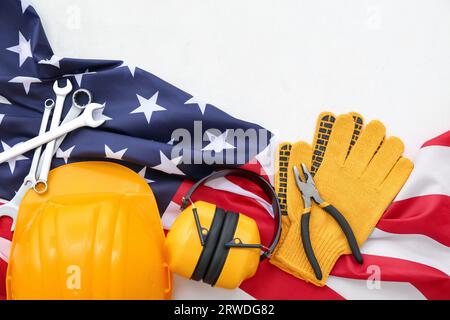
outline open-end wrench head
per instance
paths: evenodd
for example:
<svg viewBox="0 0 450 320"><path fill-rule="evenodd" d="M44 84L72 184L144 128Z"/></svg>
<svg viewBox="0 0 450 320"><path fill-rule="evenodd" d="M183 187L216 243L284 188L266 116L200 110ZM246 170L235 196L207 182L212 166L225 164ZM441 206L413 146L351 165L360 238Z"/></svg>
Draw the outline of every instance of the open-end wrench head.
<svg viewBox="0 0 450 320"><path fill-rule="evenodd" d="M55 81L53 87L53 89L56 95L62 96L66 96L67 95L72 91L73 87L71 82L69 79L65 79L66 81L66 86L62 87L59 87L59 85L58 80Z"/></svg>
<svg viewBox="0 0 450 320"><path fill-rule="evenodd" d="M109 118L102 114L105 108L105 104L92 103L87 105L83 113L83 117L85 122L87 126L94 128L101 126L105 121L109 119Z"/></svg>

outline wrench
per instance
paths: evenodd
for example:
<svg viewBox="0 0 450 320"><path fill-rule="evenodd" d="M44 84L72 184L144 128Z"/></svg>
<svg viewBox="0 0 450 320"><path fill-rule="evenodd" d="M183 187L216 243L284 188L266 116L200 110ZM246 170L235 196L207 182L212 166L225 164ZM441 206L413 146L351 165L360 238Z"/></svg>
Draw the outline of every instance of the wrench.
<svg viewBox="0 0 450 320"><path fill-rule="evenodd" d="M58 80L54 81L53 90L56 95L56 102L50 127L50 131L56 129L60 124L64 103L66 97L72 90L72 85L70 80L66 79L66 87L59 87ZM56 141L49 141L46 147L43 155L42 166L39 173L38 181L35 183L34 188L36 190L40 193L44 193L47 189L47 182L48 174L50 170L54 150ZM42 186L42 188L38 188L38 186Z"/></svg>
<svg viewBox="0 0 450 320"><path fill-rule="evenodd" d="M88 104L92 103L93 98L91 92L85 89L78 89L73 93L72 98L72 106L67 114L61 124L64 124L78 117L86 107ZM56 140L55 145L53 156L54 156L61 145L65 137L64 135ZM83 97L87 100L84 102L82 102L81 97Z"/></svg>
<svg viewBox="0 0 450 320"><path fill-rule="evenodd" d="M73 120L78 117L88 104L92 103L92 96L91 92L85 89L78 89L73 93L72 98L72 105L69 111L61 123L61 125ZM43 172L44 157L41 157L38 167L36 172L40 175L38 181L34 181L34 190L38 193L45 193L48 187L47 182L48 172ZM54 156L61 145L66 136L66 134L56 140L55 145L53 152L52 157ZM81 97L85 97L85 102L81 102Z"/></svg>
<svg viewBox="0 0 450 320"><path fill-rule="evenodd" d="M14 231L18 212L20 203L28 190L33 186L36 180L36 176L38 163L41 154L42 148L40 147L35 150L33 157L31 165L30 170L28 174L24 179L23 183L11 201L4 205L0 206L0 217L5 216L9 216L12 220L11 231ZM45 102L45 107L39 131L39 135L45 133L50 116L55 103L52 99L47 99Z"/></svg>
<svg viewBox="0 0 450 320"><path fill-rule="evenodd" d="M102 114L105 108L105 104L92 103L87 105L84 111L80 116L69 122L56 128L46 132L23 143L21 143L1 153L0 154L0 164L24 154L29 151L37 148L49 142L67 134L77 129L84 127L88 127L95 128L101 126L106 121L111 119Z"/></svg>

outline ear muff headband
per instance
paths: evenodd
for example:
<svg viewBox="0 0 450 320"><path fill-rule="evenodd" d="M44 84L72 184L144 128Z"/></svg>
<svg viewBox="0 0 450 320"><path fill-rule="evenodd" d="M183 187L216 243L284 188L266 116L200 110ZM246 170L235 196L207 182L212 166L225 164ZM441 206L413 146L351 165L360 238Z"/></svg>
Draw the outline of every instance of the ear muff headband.
<svg viewBox="0 0 450 320"><path fill-rule="evenodd" d="M255 173L241 169L226 169L211 174L205 177L194 184L182 200L181 210L184 210L191 202L197 229L201 243L205 247L205 237L203 233L205 229L201 226L196 208L191 199L192 195L198 187L207 182L218 178L230 176L235 176L244 178L255 183L262 188L264 192L268 195L272 203L272 207L274 215L274 219L276 220L276 231L272 239L270 246L266 247L260 244L252 244L236 243L233 240L225 244L225 247L232 248L230 247L243 248L259 248L265 251L261 255L261 261L270 256L278 243L281 232L281 216L280 211L281 211L279 202L273 187L263 178Z"/></svg>

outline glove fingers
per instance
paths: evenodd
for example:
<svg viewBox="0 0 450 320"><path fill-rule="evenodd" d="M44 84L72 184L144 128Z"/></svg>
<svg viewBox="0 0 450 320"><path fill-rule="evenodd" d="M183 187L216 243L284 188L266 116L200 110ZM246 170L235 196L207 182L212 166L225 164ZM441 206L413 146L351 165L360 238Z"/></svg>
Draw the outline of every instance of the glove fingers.
<svg viewBox="0 0 450 320"><path fill-rule="evenodd" d="M300 214L303 212L304 206L302 198L301 193L296 184L295 179L293 167L295 166L299 167L303 162L309 169L311 165L312 153L312 149L310 145L304 142L298 142L293 145L291 150L287 174L288 183L287 198L287 206L288 214L290 221L298 221L300 218Z"/></svg>
<svg viewBox="0 0 450 320"><path fill-rule="evenodd" d="M279 145L278 149L276 162L278 166L275 176L275 188L280 203L281 213L283 217L287 217L287 173L290 155L291 147L292 149L292 144L288 142L284 142Z"/></svg>
<svg viewBox="0 0 450 320"><path fill-rule="evenodd" d="M364 122L364 118L359 113L355 112L350 112L350 115L353 117L354 121L354 131L349 149L349 153L350 152L352 148L356 143L360 136L363 128Z"/></svg>
<svg viewBox="0 0 450 320"><path fill-rule="evenodd" d="M299 242L291 239L293 232L297 233L296 237L300 238L300 216L304 208L301 194L296 185L293 169L293 165L298 165L304 162L308 167L311 164L312 148L307 144L303 142L298 142L290 146L290 150L288 154L282 151L283 147L289 144L281 144L279 151L279 159L284 160L288 159L288 164L280 163L280 173L285 170L286 174L286 190L281 190L283 195L280 199L281 201L285 195L286 212L287 216L283 216L282 232L279 243L270 260L272 264L276 265L287 272L287 269L284 269L286 261L284 259L291 254L297 255L303 252L303 249L299 247ZM282 174L279 179L279 185L282 186ZM291 237L287 236L291 233ZM289 147L284 148L288 149Z"/></svg>
<svg viewBox="0 0 450 320"><path fill-rule="evenodd" d="M363 130L361 136L349 154L347 159L345 162L345 166L354 174L358 176L362 174L373 157L380 145L382 143L386 133L386 130L384 126L381 122L375 120L370 122Z"/></svg>
<svg viewBox="0 0 450 320"><path fill-rule="evenodd" d="M379 187L383 195L383 198L389 201L386 205L389 204L398 193L403 186L407 180L414 167L413 163L408 159L402 156L397 162L394 167L386 178Z"/></svg>
<svg viewBox="0 0 450 320"><path fill-rule="evenodd" d="M312 158L311 173L313 177L317 172L323 160L333 127L336 120L336 116L331 112L322 112L319 116L316 124L316 128L313 143L313 153ZM348 113L353 117L354 123L354 132L350 144L349 148L349 152L360 136L364 121L363 117L359 113L355 112Z"/></svg>
<svg viewBox="0 0 450 320"><path fill-rule="evenodd" d="M355 124L352 115L348 114L338 116L334 124L331 135L330 134L330 139L326 148L326 152L324 157L324 161L332 161L340 165L344 163L348 153L349 148L351 144L352 138L354 132Z"/></svg>
<svg viewBox="0 0 450 320"><path fill-rule="evenodd" d="M375 186L379 186L386 178L399 159L402 155L404 150L404 144L399 138L395 137L389 137L381 146L370 163L363 175L363 178L371 184Z"/></svg>

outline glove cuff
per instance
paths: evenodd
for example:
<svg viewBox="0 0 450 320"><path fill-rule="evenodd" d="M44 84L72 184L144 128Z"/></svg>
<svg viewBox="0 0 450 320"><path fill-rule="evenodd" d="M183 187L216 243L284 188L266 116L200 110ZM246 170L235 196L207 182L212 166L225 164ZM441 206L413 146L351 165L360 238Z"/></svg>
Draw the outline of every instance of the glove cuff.
<svg viewBox="0 0 450 320"><path fill-rule="evenodd" d="M312 283L318 286L324 286L328 276L339 256L345 252L345 246L335 234L325 230L311 239L314 252L322 271L323 276L321 281L317 279L304 250L301 238L300 229L300 223L292 223L283 242L270 261L273 264L282 270L296 277Z"/></svg>

